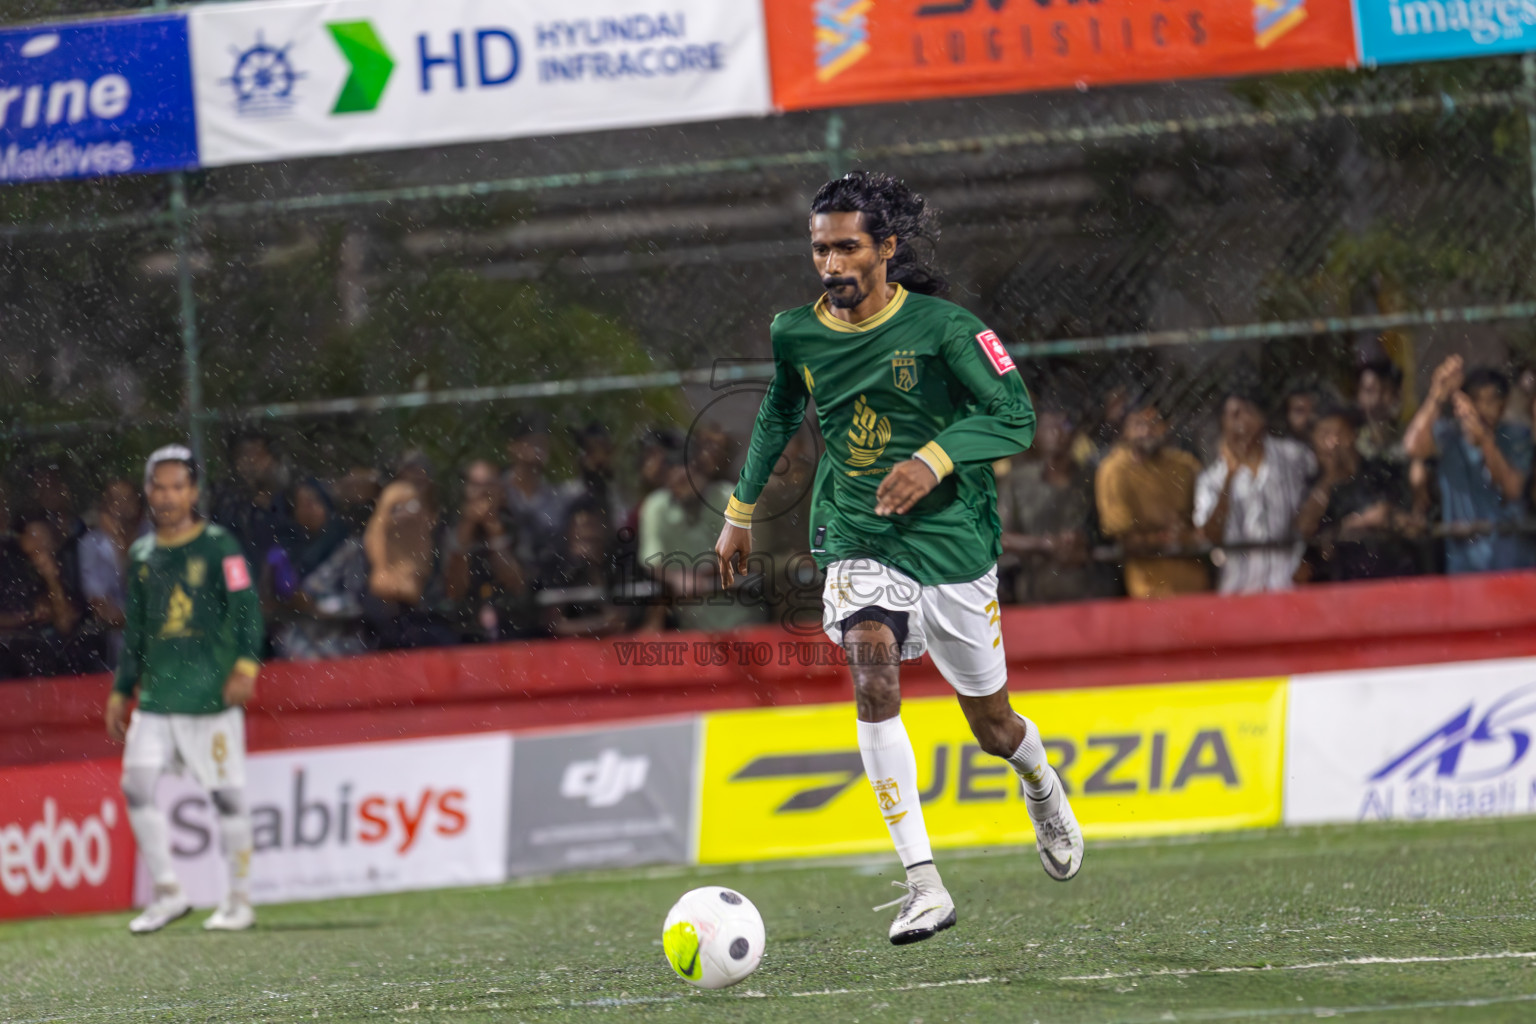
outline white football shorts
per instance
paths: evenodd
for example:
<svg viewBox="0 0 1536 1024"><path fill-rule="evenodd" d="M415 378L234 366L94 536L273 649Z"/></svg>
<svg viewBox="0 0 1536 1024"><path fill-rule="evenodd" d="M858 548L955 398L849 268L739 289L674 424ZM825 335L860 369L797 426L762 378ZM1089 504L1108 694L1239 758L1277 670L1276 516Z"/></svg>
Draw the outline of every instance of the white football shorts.
<svg viewBox="0 0 1536 1024"><path fill-rule="evenodd" d="M245 736L243 708L232 707L215 714L163 714L134 710L127 730L123 762L124 769L144 768L160 771L187 772L205 790L245 786Z"/></svg>
<svg viewBox="0 0 1536 1024"><path fill-rule="evenodd" d="M1007 673L1001 636L996 567L976 580L960 583L923 586L899 570L865 557L835 561L827 568L823 599L823 630L833 642L842 646L842 623L862 609L879 607L889 612L906 613L908 633L902 651L902 659L916 658L927 652L942 675L960 695L972 697L988 696L1005 686Z"/></svg>

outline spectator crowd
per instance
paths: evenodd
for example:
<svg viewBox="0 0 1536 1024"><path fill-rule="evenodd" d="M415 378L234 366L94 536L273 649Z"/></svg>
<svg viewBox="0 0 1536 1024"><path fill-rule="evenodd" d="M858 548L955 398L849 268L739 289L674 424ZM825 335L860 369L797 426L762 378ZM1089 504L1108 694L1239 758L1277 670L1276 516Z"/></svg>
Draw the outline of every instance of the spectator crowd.
<svg viewBox="0 0 1536 1024"><path fill-rule="evenodd" d="M290 659L338 658L368 651L546 637L602 636L678 629L723 630L772 620L813 628L820 620L820 581L808 554L808 508L816 458L815 439L805 430L788 448L760 505L783 511L754 527L759 563L731 593L721 592L712 554L743 441L705 424L687 434L661 428L621 447L600 422L557 433L538 415L506 424L504 463L475 459L444 476L423 453L407 451L386 473L361 465L324 480L297 470L263 433L242 433L229 444L229 476L204 488L203 508L243 546L266 611L271 656ZM1436 368L1425 402L1404 418L1401 373L1386 360L1361 367L1349 398L1299 386L1274 403L1257 389L1236 383L1220 399L1217 429L1204 459L1176 445L1164 409L1114 388L1089 415L1039 399L1035 447L995 466L1002 533L1001 599L1027 603L1201 592L1250 593L1321 582L1534 567L1531 409L1514 409L1507 377L1452 357ZM109 669L121 649L128 547L151 529L139 480L110 478L88 502L77 499L71 466L39 460L0 496L0 679ZM550 479L551 445L569 443L577 470L568 480Z"/></svg>

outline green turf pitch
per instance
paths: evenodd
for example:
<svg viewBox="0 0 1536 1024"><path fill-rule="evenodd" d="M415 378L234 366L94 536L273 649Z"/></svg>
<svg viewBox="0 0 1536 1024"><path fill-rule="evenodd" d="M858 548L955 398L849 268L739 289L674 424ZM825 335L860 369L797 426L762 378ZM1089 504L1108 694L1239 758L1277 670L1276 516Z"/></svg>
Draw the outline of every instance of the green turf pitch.
<svg viewBox="0 0 1536 1024"><path fill-rule="evenodd" d="M397 895L261 908L259 930L244 935L204 935L195 916L151 937L130 937L124 915L28 922L0 927L0 1021L535 1021L594 1020L843 1022L1188 1021L1282 1020L1342 1015L1353 1021L1536 1021L1536 818L1483 823L1296 830L1090 847L1082 875L1069 885L1048 881L1031 849L941 855L940 865L959 906L959 926L928 942L896 949L884 937L890 914L868 909L892 897L890 864L865 859L806 865L597 874L495 888ZM673 899L687 888L705 883L739 887L765 912L769 949L759 972L733 990L696 993L674 977L661 957L660 924Z"/></svg>

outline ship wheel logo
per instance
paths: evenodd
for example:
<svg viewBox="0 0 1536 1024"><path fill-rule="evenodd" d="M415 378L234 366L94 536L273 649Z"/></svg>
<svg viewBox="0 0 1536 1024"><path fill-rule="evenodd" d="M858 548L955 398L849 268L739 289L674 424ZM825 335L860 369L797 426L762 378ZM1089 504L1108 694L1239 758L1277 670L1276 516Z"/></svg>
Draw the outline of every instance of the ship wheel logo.
<svg viewBox="0 0 1536 1024"><path fill-rule="evenodd" d="M306 75L295 70L289 55L292 43L279 47L271 46L258 34L255 44L244 50L232 50L236 62L232 74L221 81L234 89L237 110L240 114L267 115L286 113L296 101L295 84Z"/></svg>

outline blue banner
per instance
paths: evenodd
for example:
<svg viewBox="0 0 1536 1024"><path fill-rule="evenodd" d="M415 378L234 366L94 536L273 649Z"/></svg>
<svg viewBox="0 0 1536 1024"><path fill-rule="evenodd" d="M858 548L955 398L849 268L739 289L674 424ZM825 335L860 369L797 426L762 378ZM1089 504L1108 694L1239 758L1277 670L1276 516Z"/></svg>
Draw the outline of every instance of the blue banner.
<svg viewBox="0 0 1536 1024"><path fill-rule="evenodd" d="M0 30L0 183L187 169L197 165L197 141L193 109L187 21L180 14Z"/></svg>
<svg viewBox="0 0 1536 1024"><path fill-rule="evenodd" d="M1536 50L1536 0L1354 0L1363 64L1370 65L1480 56Z"/></svg>

